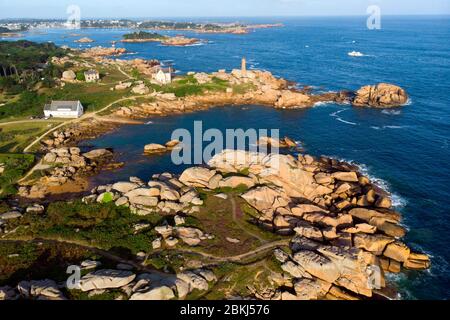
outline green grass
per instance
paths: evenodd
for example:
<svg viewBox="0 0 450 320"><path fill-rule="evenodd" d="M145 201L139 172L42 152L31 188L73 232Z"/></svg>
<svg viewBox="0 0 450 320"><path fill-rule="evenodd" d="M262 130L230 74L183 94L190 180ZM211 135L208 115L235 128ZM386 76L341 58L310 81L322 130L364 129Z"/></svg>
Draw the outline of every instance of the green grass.
<svg viewBox="0 0 450 320"><path fill-rule="evenodd" d="M252 91L256 88L254 84L250 83L245 83L243 84L238 84L233 86L233 93L238 94L244 94L250 91Z"/></svg>
<svg viewBox="0 0 450 320"><path fill-rule="evenodd" d="M67 294L68 299L72 300L89 301L109 301L114 300L119 297L125 297L124 293L119 290L109 290L103 293L97 295L89 296L89 292L83 292L80 290L69 290L68 289Z"/></svg>
<svg viewBox="0 0 450 320"><path fill-rule="evenodd" d="M0 120L4 121L14 119L20 117L25 118L23 117L36 116L41 115L46 101L46 97L31 91L22 91L14 99L10 99L6 104L0 107Z"/></svg>
<svg viewBox="0 0 450 320"><path fill-rule="evenodd" d="M35 161L35 157L33 155L25 154L0 154L0 164L4 164L5 170L0 176L0 198L2 198L16 193L17 191L14 185L31 167Z"/></svg>
<svg viewBox="0 0 450 320"><path fill-rule="evenodd" d="M199 84L197 80L191 75L177 80L168 85L162 86L151 84L150 86L157 91L160 91L166 93L174 93L178 97L183 97L195 95L201 95L207 91L214 92L225 92L229 85L228 81L221 80L217 78L213 78L211 82L204 84Z"/></svg>
<svg viewBox="0 0 450 320"><path fill-rule="evenodd" d="M119 82L128 80L128 78L116 68L110 68L102 67L98 69L100 74L101 83L106 85L109 84L114 84Z"/></svg>
<svg viewBox="0 0 450 320"><path fill-rule="evenodd" d="M48 93L48 99L53 100L80 100L84 107L86 112L91 112L99 110L105 107L111 103L117 100L127 96L130 90L111 91L109 86L91 83L77 83L75 84L66 84L63 89L55 90L50 90Z"/></svg>
<svg viewBox="0 0 450 320"><path fill-rule="evenodd" d="M28 145L38 136L50 129L50 128L59 124L61 120L49 120L45 121L41 120L42 121L37 121L22 123L4 124L0 126L0 152L8 153L18 152L22 152L24 148Z"/></svg>
<svg viewBox="0 0 450 320"><path fill-rule="evenodd" d="M15 285L22 280L34 280L50 278L57 281L64 280L68 277L65 272L68 265L73 264L78 264L80 261L91 257L91 254L85 250L74 246L63 244L55 244L43 243L39 245L36 243L29 243L19 242L15 243L9 242L0 242L0 286L8 284Z"/></svg>
<svg viewBox="0 0 450 320"><path fill-rule="evenodd" d="M26 238L32 238L59 239L71 241L82 244L86 244L96 246L106 250L112 250L120 254L126 255L131 257L141 250L147 252L150 250L152 241L155 237L153 231L148 231L136 234L134 234L133 224L144 222L149 223L154 226L160 223L162 217L156 214L143 217L132 214L128 208L122 207L116 207L114 203L100 204L91 204L87 205L78 200L73 202L55 202L50 204L44 216L26 215L17 223L20 227L13 237Z"/></svg>

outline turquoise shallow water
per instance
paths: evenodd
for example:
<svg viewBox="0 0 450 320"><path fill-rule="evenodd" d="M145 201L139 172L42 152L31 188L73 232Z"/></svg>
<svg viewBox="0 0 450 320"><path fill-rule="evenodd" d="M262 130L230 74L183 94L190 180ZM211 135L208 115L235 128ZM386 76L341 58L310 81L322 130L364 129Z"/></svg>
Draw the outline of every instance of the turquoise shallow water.
<svg viewBox="0 0 450 320"><path fill-rule="evenodd" d="M153 58L173 61L180 72L195 71L212 71L239 66L241 56L247 56L250 67L265 69L290 80L314 86L317 90L356 89L363 85L386 81L405 87L411 97L409 105L395 111L359 109L331 104L323 105L307 110L277 110L256 106L222 107L199 113L151 119L153 124L138 126L125 126L113 133L88 142L95 146L112 147L127 164L123 169L97 177L100 182L122 179L134 174L147 179L151 174L164 171L179 172L184 168L172 165L169 156L149 158L141 155L143 146L148 143L169 141L172 130L178 128L192 128L194 120L203 120L205 126L224 130L228 128L279 128L281 132L303 142L308 153L332 156L362 164L365 170L393 193L397 204L404 217L404 223L410 230L406 239L409 244L432 255L433 266L429 272L410 272L397 277L404 298L433 299L450 299L450 273L448 263L450 259L450 214L447 203L450 192L450 114L450 17L385 17L382 22L382 30L370 31L365 28L365 18L339 18L275 19L286 24L284 28L260 30L245 36L233 35L195 35L211 42L205 45L180 48L161 46L153 43L123 45L133 53L123 58ZM68 35L74 31L56 30L43 34L36 32L26 34L26 38L35 41L52 41L61 45L79 46ZM92 30L75 31L98 41L95 45L109 45L110 41L118 39L129 30ZM346 54L353 50L363 52L363 57L350 57ZM250 22L272 22L267 20Z"/></svg>

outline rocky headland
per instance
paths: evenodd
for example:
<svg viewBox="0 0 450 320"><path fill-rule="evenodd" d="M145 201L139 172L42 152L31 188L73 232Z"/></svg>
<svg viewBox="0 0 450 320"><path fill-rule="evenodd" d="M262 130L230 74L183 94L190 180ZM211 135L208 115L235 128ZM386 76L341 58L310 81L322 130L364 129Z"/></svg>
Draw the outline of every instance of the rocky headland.
<svg viewBox="0 0 450 320"><path fill-rule="evenodd" d="M222 70L211 74L201 73L194 73L193 75L199 84L206 84L216 79L227 81L231 86L224 91L208 91L201 94L182 97L177 97L172 94L165 94L155 92L153 96L157 100L147 103L143 103L119 109L116 114L120 116L139 117L147 117L153 115L161 115L187 112L206 109L215 106L253 104L265 105L280 109L310 108L321 102L333 102L341 104L352 104L356 106L362 106L379 108L384 107L388 108L400 106L407 102L406 92L397 86L388 84L381 84L376 86L364 87L356 92L346 91L313 94L305 89L296 89L291 87L288 81L276 77L267 71L248 71L244 73L240 70L233 70L230 74ZM246 88L243 92L233 89L233 86L242 86ZM367 95L367 88L376 88Z"/></svg>
<svg viewBox="0 0 450 320"><path fill-rule="evenodd" d="M215 239L215 234L184 225L187 220L198 215L204 202L200 193L213 193L217 197L226 199L231 196L220 192L224 190L233 190L233 197L239 197L255 210L252 223L262 229L285 238L289 247L284 248L279 240L264 245L277 262L281 271L271 274L271 288L263 291L253 290L253 298L279 300L306 300L329 299L354 300L371 298L382 294L386 286L385 273L400 273L404 270L424 270L430 267L429 257L408 247L402 240L407 231L401 224L401 215L393 209L390 195L377 186L353 165L325 157L317 158L304 154L297 156L226 150L210 160L207 166L188 168L179 176L168 173L155 175L148 183L132 176L129 180L95 187L88 196L83 198L84 203L112 203L119 207L128 207L133 214L144 217L162 213L174 223L163 222L153 227L157 236L151 244L153 250L177 250L182 246L185 253L194 252ZM156 272L135 273L132 262L127 268L122 264L113 270L101 268L100 262L83 263L95 269L82 278L80 289L93 295L110 290L121 290L126 299L141 300L185 298L193 289L208 290L208 283L213 284L219 281L213 269L208 270L208 263L200 264L200 269L179 271L175 274ZM0 287L4 299L24 298L65 299L61 289L52 279L18 283L17 287ZM36 204L26 209L4 214L0 217L6 230L10 222L37 211L42 214L44 207ZM67 156L66 150L55 150L48 158ZM222 258L223 261L256 254L257 250L232 258ZM137 234L151 225L134 225ZM229 237L230 244L240 240ZM78 154L78 150L68 150L70 154ZM42 289L29 291L29 286Z"/></svg>
<svg viewBox="0 0 450 320"><path fill-rule="evenodd" d="M187 169L178 177L168 173L157 175L149 183L123 182L96 188L84 201L102 201L107 196L119 206L129 206L135 214L146 215L159 211L175 214L194 215L203 203L196 190L200 188L213 191L222 188L234 189L244 185L246 190L238 194L259 212L254 222L265 230L290 237L290 252L275 249L274 254L286 276L278 291L274 294L273 299L352 299L373 296L374 292L386 286L384 273L397 273L404 269L421 270L429 268L430 261L427 255L412 251L401 239L407 233L401 222L401 215L393 209L390 195L378 187L352 165L324 157L317 159L308 155L300 155L296 158L288 155L250 153L243 151L226 150L212 159L206 167L195 167ZM175 238L180 237L182 241L192 246L209 239L199 230L186 230L169 226L161 226L156 229L161 236L155 244L159 247L165 241L170 248L176 246ZM287 290L281 287L293 288Z"/></svg>

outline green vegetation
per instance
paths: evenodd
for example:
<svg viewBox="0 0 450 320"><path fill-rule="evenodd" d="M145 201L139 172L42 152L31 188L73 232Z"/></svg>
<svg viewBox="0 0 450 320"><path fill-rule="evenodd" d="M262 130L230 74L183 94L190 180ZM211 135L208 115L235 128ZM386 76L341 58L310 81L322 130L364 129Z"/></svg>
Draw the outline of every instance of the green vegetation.
<svg viewBox="0 0 450 320"><path fill-rule="evenodd" d="M162 217L157 214L143 217L131 213L129 209L124 207L116 207L114 203L100 204L84 204L78 200L70 203L62 202L55 202L50 204L44 216L29 215L25 215L18 224L19 228L13 236L21 238L31 238L60 239L77 243L96 246L106 250L111 250L123 256L130 257L134 256L137 252L142 251L148 252L151 247L151 243L156 236L152 231L145 231L136 234L133 228L133 224L144 222L154 226L160 223Z"/></svg>
<svg viewBox="0 0 450 320"><path fill-rule="evenodd" d="M50 67L46 64L51 57L64 55L65 50L59 48L52 43L46 43L40 44L22 40L17 42L3 41L0 42L0 91L17 93L21 91L33 88L37 83L42 81L45 84L51 81L54 71L54 67Z"/></svg>
<svg viewBox="0 0 450 320"><path fill-rule="evenodd" d="M68 299L72 300L91 301L111 301L116 299L120 297L124 298L126 297L122 291L118 290L113 290L107 291L103 293L95 295L90 295L89 292L83 292L80 290L68 290L68 296L67 294Z"/></svg>
<svg viewBox="0 0 450 320"><path fill-rule="evenodd" d="M252 91L256 88L254 84L250 83L244 83L242 84L238 84L233 86L233 93L238 94L244 94L250 91Z"/></svg>
<svg viewBox="0 0 450 320"><path fill-rule="evenodd" d="M151 33L143 31L138 31L140 32L136 32L128 34L123 35L123 38L126 40L153 40L158 41L166 39L168 37L159 34L157 33Z"/></svg>
<svg viewBox="0 0 450 320"><path fill-rule="evenodd" d="M3 124L0 128L0 152L9 153L14 153L21 152L28 145L39 135L43 133L52 127L57 125L61 122L57 120L38 121L25 123L21 123Z"/></svg>
<svg viewBox="0 0 450 320"><path fill-rule="evenodd" d="M35 159L33 155L23 154L0 154L0 162L4 167L4 172L0 176L0 199L8 195L15 194L17 191L14 185L31 167L34 163Z"/></svg>
<svg viewBox="0 0 450 320"><path fill-rule="evenodd" d="M0 108L0 119L4 119L16 117L20 116L23 117L32 116L36 116L42 113L42 110L46 100L44 96L40 95L35 92L29 91L23 91L19 96L18 100L6 104Z"/></svg>
<svg viewBox="0 0 450 320"><path fill-rule="evenodd" d="M66 244L54 244L44 243L40 244L32 242L6 242L2 241L0 244L0 286L8 284L17 284L20 280L43 279L50 278L57 281L61 280L65 280L67 276L65 272L68 265L80 263L79 261L90 257L89 253L82 248Z"/></svg>
<svg viewBox="0 0 450 320"><path fill-rule="evenodd" d="M218 92L225 92L229 85L228 81L225 81L217 78L213 78L211 82L203 84L199 84L197 80L192 76L186 76L176 81L175 81L168 85L160 86L152 84L147 84L154 89L161 92L166 93L172 93L179 97L184 97L194 95L200 95L208 91L211 92L217 91Z"/></svg>
<svg viewBox="0 0 450 320"><path fill-rule="evenodd" d="M85 78L84 71L82 70L78 71L76 73L76 79L79 81L83 81L87 80Z"/></svg>
<svg viewBox="0 0 450 320"><path fill-rule="evenodd" d="M129 90L111 91L109 86L98 84L88 83L71 83L66 85L60 90L49 90L46 95L48 100L80 100L84 107L86 112L91 112L99 110L105 107L115 101L126 96Z"/></svg>

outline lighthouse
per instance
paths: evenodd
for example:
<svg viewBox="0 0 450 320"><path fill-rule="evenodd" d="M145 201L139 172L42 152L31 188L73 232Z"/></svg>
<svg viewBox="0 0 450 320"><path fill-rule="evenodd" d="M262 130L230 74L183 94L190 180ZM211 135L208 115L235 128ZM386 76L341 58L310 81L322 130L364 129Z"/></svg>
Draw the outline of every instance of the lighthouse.
<svg viewBox="0 0 450 320"><path fill-rule="evenodd" d="M246 62L246 58L244 58L246 57L242 58L241 67L241 75L244 77L248 76L247 75L247 69Z"/></svg>

